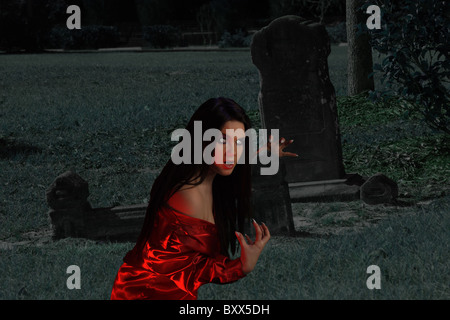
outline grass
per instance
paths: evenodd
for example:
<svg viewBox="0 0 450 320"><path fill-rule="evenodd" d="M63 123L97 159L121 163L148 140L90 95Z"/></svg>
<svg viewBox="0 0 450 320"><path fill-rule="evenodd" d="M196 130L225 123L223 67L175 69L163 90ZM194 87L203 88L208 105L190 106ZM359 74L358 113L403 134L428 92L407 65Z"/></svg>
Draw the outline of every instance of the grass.
<svg viewBox="0 0 450 320"><path fill-rule="evenodd" d="M450 256L447 246L436 245L440 240L449 241L449 235L447 231L449 227L448 208L448 204L431 212L418 209L413 214L401 219L392 218L362 232L322 239L286 239L269 242L268 247L263 253L255 271L242 280L228 286L208 285L202 289L200 298L209 299L217 299L236 296L240 299L373 299L446 299L450 298L448 264ZM366 285L366 281L369 276L365 271L369 265L378 265L381 270L381 290L369 290Z"/></svg>
<svg viewBox="0 0 450 320"><path fill-rule="evenodd" d="M0 263L4 274L1 279L0 299L42 299L46 300L77 299L87 299L91 300L108 299L112 287L112 283L124 254L130 244L126 243L122 244L98 243L93 241L78 239L66 239L40 247L36 246L22 247L2 251L2 258ZM70 265L76 265L80 267L81 281L81 290L69 290L66 285L67 278L71 275L65 272Z"/></svg>
<svg viewBox="0 0 450 320"><path fill-rule="evenodd" d="M248 51L231 52L186 52L53 54L33 55L2 55L0 61L0 237L3 244L25 241L29 232L47 229L48 221L45 191L55 177L72 168L89 182L90 200L93 207L145 203L153 181L170 155L170 132L183 126L200 103L213 96L231 96L246 109L254 123L258 122L257 98L259 87L259 73L253 65ZM274 237L263 254L255 272L240 281L226 286L208 285L201 289L199 299L449 299L448 251L450 155L448 138L429 130L417 119L405 118L402 105L395 101L385 105L371 104L363 96L346 98L346 47L333 47L329 60L330 76L336 89L346 171L369 175L381 171L398 182L402 198L411 201L408 207L363 206L359 202L294 204L295 215L310 218L323 228L344 230L340 234L322 238L292 238ZM7 245L0 248L0 299L108 299L114 278L123 256L134 244L97 242L81 239L66 239L37 245ZM379 264L382 275L382 290L371 291L365 286L367 266ZM80 266L82 277L82 290L68 290L65 285L67 277L66 268L73 264ZM349 232L357 223L364 226L364 232ZM366 221L382 221L368 228ZM341 213L346 211L351 213L346 219Z"/></svg>
<svg viewBox="0 0 450 320"><path fill-rule="evenodd" d="M392 217L361 233L354 233L322 239L277 237L269 242L254 272L237 282L226 285L207 284L199 290L199 299L236 299L240 300L277 299L450 299L448 267L449 253L447 245L441 245L450 241L449 231L448 203L436 202L433 210L415 209L407 216L400 218ZM131 243L101 243L80 239L65 239L40 247L19 247L2 251L0 266L3 271L0 290L0 299L108 299L114 277L123 256L130 249ZM81 290L68 290L65 285L67 279L66 268L74 263L81 268ZM373 263L381 268L381 290L369 290L366 286L367 274L365 269Z"/></svg>

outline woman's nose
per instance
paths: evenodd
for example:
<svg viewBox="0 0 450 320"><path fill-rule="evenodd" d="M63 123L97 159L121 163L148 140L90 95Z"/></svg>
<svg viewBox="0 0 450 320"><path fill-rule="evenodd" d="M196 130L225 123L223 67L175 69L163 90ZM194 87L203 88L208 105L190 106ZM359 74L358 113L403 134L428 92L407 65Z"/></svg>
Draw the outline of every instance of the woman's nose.
<svg viewBox="0 0 450 320"><path fill-rule="evenodd" d="M227 141L226 150L226 156L235 156L236 154L237 148L236 141L233 142L235 143L230 142L229 144Z"/></svg>

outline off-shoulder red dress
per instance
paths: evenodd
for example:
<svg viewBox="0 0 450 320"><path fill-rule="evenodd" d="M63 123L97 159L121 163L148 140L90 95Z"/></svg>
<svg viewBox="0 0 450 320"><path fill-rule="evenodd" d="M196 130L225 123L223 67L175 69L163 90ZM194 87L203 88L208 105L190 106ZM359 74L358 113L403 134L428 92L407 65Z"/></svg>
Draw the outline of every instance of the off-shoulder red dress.
<svg viewBox="0 0 450 320"><path fill-rule="evenodd" d="M220 244L215 224L180 213L167 205L160 209L155 219L155 224L150 238L145 245L143 255L143 262L138 265L124 262L118 271L111 294L111 299L118 300L156 299L161 300L197 300L197 293L200 286L207 283L228 283L233 282L245 276L243 272L240 257L233 260L220 254Z"/></svg>

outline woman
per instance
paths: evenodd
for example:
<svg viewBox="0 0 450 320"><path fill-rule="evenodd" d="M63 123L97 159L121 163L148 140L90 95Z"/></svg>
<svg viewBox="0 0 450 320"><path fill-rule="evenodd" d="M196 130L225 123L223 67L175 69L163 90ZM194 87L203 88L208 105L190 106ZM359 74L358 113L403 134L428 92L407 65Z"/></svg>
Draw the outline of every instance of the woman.
<svg viewBox="0 0 450 320"><path fill-rule="evenodd" d="M264 223L260 225L252 219L255 230L255 241L235 230L243 231L245 218L250 216L251 172L250 163L238 164L238 160L245 151L248 160L249 142L244 133L250 126L250 121L243 108L231 99L219 98L206 100L193 115L185 129L194 137L194 121L201 121L203 131L213 128L220 129L224 136L216 145L214 151L214 163L209 165L204 162L200 164L175 164L169 160L153 184L142 230L135 246L125 257L116 277L110 299L197 299L197 292L200 286L206 283L228 283L236 281L252 271L262 250L270 238L270 232ZM230 255L236 252L236 236L240 244L242 254L236 259L231 259ZM226 129L231 129L243 134L227 140ZM291 141L280 145L280 151L290 143ZM203 150L207 144L203 141Z"/></svg>

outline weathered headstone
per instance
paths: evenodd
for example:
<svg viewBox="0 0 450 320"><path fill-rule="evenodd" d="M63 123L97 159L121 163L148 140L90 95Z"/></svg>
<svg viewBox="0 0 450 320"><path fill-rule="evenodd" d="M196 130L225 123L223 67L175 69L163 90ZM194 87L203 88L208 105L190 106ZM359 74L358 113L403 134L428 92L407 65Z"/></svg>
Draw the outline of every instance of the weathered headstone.
<svg viewBox="0 0 450 320"><path fill-rule="evenodd" d="M122 206L103 208L97 208L93 209L87 199L89 195L88 183L76 173L71 171L67 171L56 178L47 190L46 194L47 202L50 208L49 216L53 231L53 239L59 239L69 237L79 237L93 239L131 241L135 241L142 227L143 222L147 205L144 204L140 205Z"/></svg>
<svg viewBox="0 0 450 320"><path fill-rule="evenodd" d="M364 182L361 186L360 192L361 198L365 203L373 205L377 204L381 204L392 203L397 199L398 195L398 186L396 182L384 175L379 173L372 176Z"/></svg>
<svg viewBox="0 0 450 320"><path fill-rule="evenodd" d="M300 155L296 158L284 158L286 169L286 180L289 184L292 200L296 202L298 198L315 196L314 190L319 190L319 196L326 196L330 192L337 197L342 194L355 198L359 198L359 187L345 185L346 178L342 158L340 135L337 113L335 91L329 77L327 58L330 53L330 41L325 27L321 24L311 22L297 16L284 16L273 21L254 35L251 47L252 59L259 71L261 86L259 96L259 103L263 127L269 129L279 129L280 136L295 140L288 150ZM315 189L310 186L311 182L318 182L319 186ZM329 188L327 180L331 183Z"/></svg>
<svg viewBox="0 0 450 320"><path fill-rule="evenodd" d="M289 137L295 140L295 144L290 147L292 151L302 156L286 163L288 182L313 181L343 178L344 172L341 151L341 146L336 106L335 91L329 77L327 58L330 53L330 44L328 35L324 26L320 24L308 21L296 16L286 16L277 19L254 35L251 51L253 60L260 73L261 81L261 88L259 96L261 112L263 118L263 122L267 128L278 128L281 136Z"/></svg>
<svg viewBox="0 0 450 320"><path fill-rule="evenodd" d="M56 178L46 191L46 195L47 201L50 207L55 210L74 209L86 210L91 208L91 207L87 199L89 195L89 191L88 184L85 180L75 173L71 171L67 171Z"/></svg>

